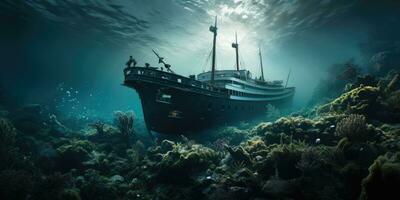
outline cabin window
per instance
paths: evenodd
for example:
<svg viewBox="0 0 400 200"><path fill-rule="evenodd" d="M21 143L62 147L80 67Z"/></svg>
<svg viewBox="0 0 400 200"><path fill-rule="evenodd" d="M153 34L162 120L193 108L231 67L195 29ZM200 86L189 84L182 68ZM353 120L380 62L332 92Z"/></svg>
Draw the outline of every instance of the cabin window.
<svg viewBox="0 0 400 200"><path fill-rule="evenodd" d="M177 80L178 83L181 83L182 81L179 77Z"/></svg>
<svg viewBox="0 0 400 200"><path fill-rule="evenodd" d="M172 100L172 95L169 94L164 91L159 89L156 96L156 101L161 103L170 104L171 104Z"/></svg>

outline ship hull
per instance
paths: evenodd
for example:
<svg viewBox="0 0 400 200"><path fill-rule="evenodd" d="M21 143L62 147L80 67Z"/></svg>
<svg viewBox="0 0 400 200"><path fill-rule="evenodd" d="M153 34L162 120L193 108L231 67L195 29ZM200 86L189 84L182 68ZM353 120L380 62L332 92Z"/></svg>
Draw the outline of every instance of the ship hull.
<svg viewBox="0 0 400 200"><path fill-rule="evenodd" d="M136 81L125 83L126 86L134 88L139 95L142 105L145 122L148 130L160 133L173 134L186 134L193 133L212 126L219 125L228 125L238 121L244 120L248 121L267 114L267 105L270 104L276 107L287 107L291 102L292 97L277 101L252 101L234 100L227 97L219 97L196 92L189 89L172 87L167 87L161 84ZM167 102L159 100L159 90L167 92L172 98Z"/></svg>

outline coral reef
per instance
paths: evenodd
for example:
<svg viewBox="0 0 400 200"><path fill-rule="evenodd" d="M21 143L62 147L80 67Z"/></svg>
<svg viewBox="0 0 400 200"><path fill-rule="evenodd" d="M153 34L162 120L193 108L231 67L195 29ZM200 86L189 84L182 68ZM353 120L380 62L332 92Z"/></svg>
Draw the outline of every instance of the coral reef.
<svg viewBox="0 0 400 200"><path fill-rule="evenodd" d="M94 119L78 126L83 128L76 130L70 129L64 119L38 105L28 105L0 117L0 199L52 199L61 200L116 199L356 199L380 199L383 195L396 195L396 187L400 182L400 150L399 99L400 93L398 73L393 73L383 78L373 77L365 75L351 81L346 74L354 72L350 71L339 76L346 79L348 84L343 94L320 106L282 117L272 122L266 115L264 121L257 124L242 122L235 126L225 126L194 135L179 135L153 140L140 131L132 113L116 112L114 124L104 120Z"/></svg>
<svg viewBox="0 0 400 200"><path fill-rule="evenodd" d="M172 149L162 154L161 153L162 158L159 164L158 169L157 178L163 181L183 181L188 178L191 174L196 173L207 170L211 167L216 164L219 159L219 155L213 150L209 148L205 147L201 145L193 145L189 146L180 144L174 144Z"/></svg>
<svg viewBox="0 0 400 200"><path fill-rule="evenodd" d="M379 156L369 168L369 173L367 177L363 179L362 184L362 191L360 199L366 199L370 200L375 199L381 199L383 195L390 197L398 196L398 187L397 187L400 183L400 152L395 154L386 154L383 156Z"/></svg>

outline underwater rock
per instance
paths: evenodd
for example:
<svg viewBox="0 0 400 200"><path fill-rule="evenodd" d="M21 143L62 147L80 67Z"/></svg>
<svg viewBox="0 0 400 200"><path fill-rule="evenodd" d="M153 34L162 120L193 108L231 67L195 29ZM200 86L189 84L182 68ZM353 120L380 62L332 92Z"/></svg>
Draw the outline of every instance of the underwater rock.
<svg viewBox="0 0 400 200"><path fill-rule="evenodd" d="M76 169L83 169L83 162L88 161L90 158L90 152L94 150L96 146L92 143L86 140L72 140L72 141L57 148L58 157L57 158L57 168L61 170L62 172L66 172L71 169L75 168Z"/></svg>
<svg viewBox="0 0 400 200"><path fill-rule="evenodd" d="M243 130L233 126L226 126L228 127L223 127L217 130L211 136L210 134L211 139L209 140L214 141L218 139L224 139L226 145L237 145L239 144L248 137L249 137L250 133L246 130Z"/></svg>
<svg viewBox="0 0 400 200"><path fill-rule="evenodd" d="M242 163L245 165L251 165L253 162L251 158L249 153L241 146L236 147L232 147L226 146L226 149L229 153L233 159L233 161L238 163Z"/></svg>
<svg viewBox="0 0 400 200"><path fill-rule="evenodd" d="M392 92L386 101L391 108L395 109L395 112L399 112L400 110L400 90L395 90L397 91Z"/></svg>
<svg viewBox="0 0 400 200"><path fill-rule="evenodd" d="M118 198L118 189L115 185L111 184L110 183L109 179L108 179L100 174L99 172L95 170L89 169L90 170L86 170L84 176L84 180L82 184L79 188L82 199L97 199L100 197L105 200L119 199ZM125 191L121 191L119 192L123 192Z"/></svg>
<svg viewBox="0 0 400 200"><path fill-rule="evenodd" d="M92 150L94 151L88 152L89 159L87 161L83 161L82 163L84 168L89 168L97 170L103 172L110 172L110 171L112 168L111 160L112 154L106 155L105 153Z"/></svg>
<svg viewBox="0 0 400 200"><path fill-rule="evenodd" d="M384 131L382 139L379 144L381 146L387 151L390 152L396 152L400 151L400 124L383 124L380 128Z"/></svg>
<svg viewBox="0 0 400 200"><path fill-rule="evenodd" d="M49 114L49 118L48 123L49 127L51 128L53 133L55 132L61 135L60 133L63 133L70 132L70 130L60 122L55 114Z"/></svg>
<svg viewBox="0 0 400 200"><path fill-rule="evenodd" d="M60 199L61 195L65 190L69 189L72 189L72 187L70 188L71 180L71 174L62 174L57 172L51 174L47 176L40 176L35 178L34 191L33 189L32 195L32 199Z"/></svg>
<svg viewBox="0 0 400 200"><path fill-rule="evenodd" d="M386 90L389 91L394 91L400 89L400 74L398 73L396 73L387 85Z"/></svg>
<svg viewBox="0 0 400 200"><path fill-rule="evenodd" d="M348 92L356 88L361 86L365 86L378 87L378 80L376 80L375 76L368 74L363 75L357 76L356 80L352 83L350 83L346 84L344 91L344 92Z"/></svg>
<svg viewBox="0 0 400 200"><path fill-rule="evenodd" d="M110 182L111 180L112 184L118 184L124 182L124 178L122 176L118 175L113 175L115 176L110 177Z"/></svg>
<svg viewBox="0 0 400 200"><path fill-rule="evenodd" d="M252 188L252 190L258 190L261 181L256 175L256 174L249 169L245 167L236 171L232 176L235 185L239 185L249 187L247 188Z"/></svg>
<svg viewBox="0 0 400 200"><path fill-rule="evenodd" d="M388 153L383 156L379 156L369 168L369 175L363 179L362 184L362 191L360 199L369 199L367 200L381 199L387 197L395 197L399 195L398 187L400 184L400 153L392 154Z"/></svg>
<svg viewBox="0 0 400 200"><path fill-rule="evenodd" d="M329 103L322 106L317 109L317 113L321 114L330 112L343 113L348 113L361 114L369 116L374 114L373 112L379 109L380 105L378 101L378 97L380 96L381 92L378 87L365 86L361 86L354 89L341 95L341 96Z"/></svg>
<svg viewBox="0 0 400 200"><path fill-rule="evenodd" d="M328 171L332 166L334 162L334 150L335 149L324 146L319 146L315 147L306 147L302 153L301 152L301 157L299 161L296 165L296 169L297 167L303 174L303 176L308 177L316 177L320 176Z"/></svg>
<svg viewBox="0 0 400 200"><path fill-rule="evenodd" d="M167 140L164 140L162 141L160 147L161 145L161 151L165 152L173 150L175 143L171 141Z"/></svg>
<svg viewBox="0 0 400 200"><path fill-rule="evenodd" d="M262 192L268 197L276 199L281 199L285 197L291 196L294 191L293 189L294 187L295 182L290 180L285 180L275 177L274 177L265 182L267 183L265 183L262 187Z"/></svg>
<svg viewBox="0 0 400 200"><path fill-rule="evenodd" d="M37 153L37 164L40 169L46 174L50 174L54 170L55 166L55 160L57 157L57 152L53 145L47 142L44 142L38 141L35 146Z"/></svg>
<svg viewBox="0 0 400 200"><path fill-rule="evenodd" d="M38 104L27 104L29 105L25 105L14 112L13 112L11 121L12 120L16 128L26 134L36 135L37 134L43 134L46 132L42 130L48 127L46 127L48 120L49 112L42 106Z"/></svg>
<svg viewBox="0 0 400 200"><path fill-rule="evenodd" d="M102 136L105 134L105 123L101 121L96 121L96 122L89 124L89 126L95 128L97 132L97 136L98 134L100 138Z"/></svg>
<svg viewBox="0 0 400 200"><path fill-rule="evenodd" d="M368 143L354 143L350 142L347 138L343 138L338 144L336 148L336 154L339 158L337 159L343 159L344 164L345 163L350 161L354 162L362 166L367 166L373 162L373 161L377 156L378 155L378 151L375 147Z"/></svg>
<svg viewBox="0 0 400 200"><path fill-rule="evenodd" d="M267 159L272 161L274 163L276 175L278 177L286 180L291 179L298 177L300 177L302 173L301 172L296 166L296 164L300 161L302 153L305 149L307 147L303 144L298 144L292 143L292 144L285 145L287 144L277 146L270 151Z"/></svg>

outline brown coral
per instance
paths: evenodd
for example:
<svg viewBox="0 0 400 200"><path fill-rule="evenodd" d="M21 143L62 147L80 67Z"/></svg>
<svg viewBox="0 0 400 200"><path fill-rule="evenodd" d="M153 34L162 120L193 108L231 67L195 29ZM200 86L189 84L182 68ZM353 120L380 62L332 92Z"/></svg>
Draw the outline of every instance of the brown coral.
<svg viewBox="0 0 400 200"><path fill-rule="evenodd" d="M336 129L336 135L340 137L346 137L351 141L359 141L365 139L366 134L367 130L367 126L365 116L362 115L352 114L347 117L343 119L337 124Z"/></svg>

